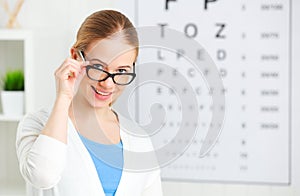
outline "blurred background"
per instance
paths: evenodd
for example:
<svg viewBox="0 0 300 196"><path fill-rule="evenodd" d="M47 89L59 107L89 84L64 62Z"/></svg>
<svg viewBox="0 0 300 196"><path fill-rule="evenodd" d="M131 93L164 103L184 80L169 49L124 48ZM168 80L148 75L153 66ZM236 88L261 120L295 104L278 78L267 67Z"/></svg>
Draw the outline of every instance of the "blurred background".
<svg viewBox="0 0 300 196"><path fill-rule="evenodd" d="M166 196L200 195L231 196L300 196L300 122L297 117L300 113L300 93L298 89L300 69L298 65L300 61L300 24L297 20L300 16L300 2L295 0L279 0L275 1L259 0L248 1L244 0L229 1L215 0L156 0L148 1L128 0L124 1L116 0L87 1L65 0L40 1L36 0L0 0L0 62L1 92L6 91L3 80L8 71L17 69L24 70L24 92L21 96L25 106L17 106L17 102L13 101L14 106L25 109L19 113L4 113L4 99L1 95L0 118L0 196L25 195L25 185L19 173L15 152L15 136L17 124L24 114L45 107L50 107L55 99L55 90L54 71L70 53L70 49L75 41L77 31L84 19L93 12L104 9L113 9L123 12L137 27L152 26L160 27L163 32L165 28L175 29L188 39L193 39L199 43L199 49L179 46L171 53L154 47L151 52L142 49L139 59L140 64L146 59L170 65L185 77L195 92L198 105L189 108L199 111L199 121L187 122L184 126L195 126L199 130L207 130L211 126L219 126L222 131L213 149L204 157L199 157L199 153L205 135L205 131L197 136L186 152L176 161L162 168L163 190ZM207 52L217 68L224 85L223 93L227 103L217 110L226 110L224 124L214 125L209 124L213 105L210 99L214 90L206 86L205 79L211 71L209 68L202 73L198 73L193 64L180 57L188 53L198 59L202 58L202 49ZM171 99L167 89L156 86L151 86L152 93L141 88L135 110L138 119L142 121L147 118L146 112L151 108L145 106L152 104L151 95L165 108L168 119L163 129L173 131L178 123L177 112L181 112L175 99ZM186 141L170 140L166 134L161 142L181 143ZM157 71L157 75L164 74L163 69ZM183 87L179 93L183 93L187 90ZM173 153L167 152L166 157ZM167 33L164 39L169 39Z"/></svg>

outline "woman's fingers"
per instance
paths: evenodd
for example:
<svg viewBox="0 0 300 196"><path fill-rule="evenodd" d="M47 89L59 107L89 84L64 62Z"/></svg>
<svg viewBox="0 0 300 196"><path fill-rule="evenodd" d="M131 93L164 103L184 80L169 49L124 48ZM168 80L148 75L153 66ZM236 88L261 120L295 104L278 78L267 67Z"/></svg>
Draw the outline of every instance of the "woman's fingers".
<svg viewBox="0 0 300 196"><path fill-rule="evenodd" d="M73 66L67 66L65 67L64 67L61 71L57 73L57 77L58 77L65 80L72 79L76 79L77 76L80 71L81 70Z"/></svg>
<svg viewBox="0 0 300 196"><path fill-rule="evenodd" d="M57 77L61 77L65 79L76 77L77 73L80 72L83 66L83 64L82 63L77 61L73 59L67 58L63 63L55 72L55 74Z"/></svg>
<svg viewBox="0 0 300 196"><path fill-rule="evenodd" d="M61 95L65 95L69 98L72 99L74 95L77 91L79 84L81 81L85 72L85 66L84 62L80 62L70 58L67 58L62 64L55 72L56 82L57 94Z"/></svg>
<svg viewBox="0 0 300 196"><path fill-rule="evenodd" d="M69 65L72 67L68 67L69 69L68 78L75 78L80 81L81 81L83 76L85 72L84 73L85 68L84 64L80 64L80 67L79 67L76 65Z"/></svg>

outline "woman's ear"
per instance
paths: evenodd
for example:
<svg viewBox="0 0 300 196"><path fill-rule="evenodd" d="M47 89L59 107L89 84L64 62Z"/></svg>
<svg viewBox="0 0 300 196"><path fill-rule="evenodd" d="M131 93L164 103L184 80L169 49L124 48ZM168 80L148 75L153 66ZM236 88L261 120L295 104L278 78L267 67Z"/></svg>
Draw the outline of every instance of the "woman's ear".
<svg viewBox="0 0 300 196"><path fill-rule="evenodd" d="M76 60L78 58L77 51L76 49L72 47L70 50L71 58Z"/></svg>

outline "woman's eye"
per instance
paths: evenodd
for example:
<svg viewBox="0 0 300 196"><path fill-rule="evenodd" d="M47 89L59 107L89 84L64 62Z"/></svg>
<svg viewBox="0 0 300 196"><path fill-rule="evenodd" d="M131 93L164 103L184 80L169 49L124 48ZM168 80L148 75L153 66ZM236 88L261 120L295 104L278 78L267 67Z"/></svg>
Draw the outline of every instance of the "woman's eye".
<svg viewBox="0 0 300 196"><path fill-rule="evenodd" d="M118 72L121 73L126 73L128 71L125 69L118 69Z"/></svg>
<svg viewBox="0 0 300 196"><path fill-rule="evenodd" d="M103 67L103 65L99 64L93 64L93 68L94 67L102 69Z"/></svg>

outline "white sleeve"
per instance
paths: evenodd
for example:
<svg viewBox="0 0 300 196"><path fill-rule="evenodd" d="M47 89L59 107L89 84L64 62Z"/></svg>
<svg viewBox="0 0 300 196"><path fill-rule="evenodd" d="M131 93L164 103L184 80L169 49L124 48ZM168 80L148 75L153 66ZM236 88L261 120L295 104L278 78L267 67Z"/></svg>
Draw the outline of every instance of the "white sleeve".
<svg viewBox="0 0 300 196"><path fill-rule="evenodd" d="M18 126L16 141L16 148L20 171L23 177L28 183L32 184L35 188L47 189L52 187L58 183L61 177L61 174L65 166L66 158L67 145L55 139L45 135L40 134L40 131L43 129L48 117L45 112L38 112L40 113L26 115L20 122Z"/></svg>
<svg viewBox="0 0 300 196"><path fill-rule="evenodd" d="M142 194L142 196L161 196L163 195L162 190L161 181L160 170L156 171L155 171L151 178L150 177L149 182Z"/></svg>

